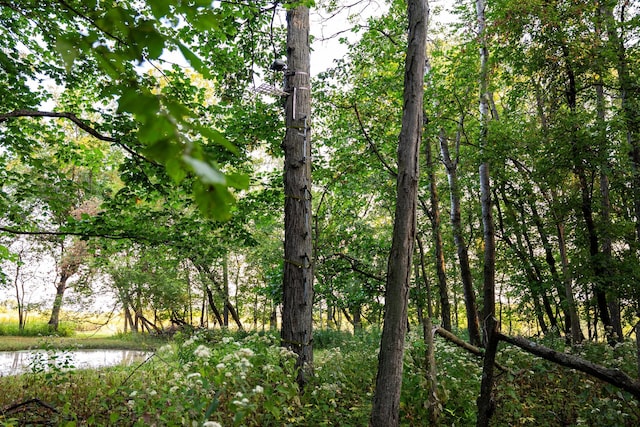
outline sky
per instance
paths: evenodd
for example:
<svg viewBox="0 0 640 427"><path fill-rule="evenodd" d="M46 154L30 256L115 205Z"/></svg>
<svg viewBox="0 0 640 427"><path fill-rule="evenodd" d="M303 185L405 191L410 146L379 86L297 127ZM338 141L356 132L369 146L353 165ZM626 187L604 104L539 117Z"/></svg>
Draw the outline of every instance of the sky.
<svg viewBox="0 0 640 427"><path fill-rule="evenodd" d="M312 46L311 65L311 74L316 75L332 66L334 59L340 58L346 54L348 48L339 42L339 38L346 37L351 41L357 41L357 36L348 32L357 23L364 24L369 17L379 16L385 12L387 8L383 0L342 0L342 4L350 4L354 6L343 9L340 13L330 14L317 9L312 9L310 18L311 22L311 33L314 38ZM429 0L429 5L432 12L430 18L432 23L444 23L452 21L454 18L452 14L448 12L453 6L456 0ZM437 16L434 12L437 7L443 9Z"/></svg>

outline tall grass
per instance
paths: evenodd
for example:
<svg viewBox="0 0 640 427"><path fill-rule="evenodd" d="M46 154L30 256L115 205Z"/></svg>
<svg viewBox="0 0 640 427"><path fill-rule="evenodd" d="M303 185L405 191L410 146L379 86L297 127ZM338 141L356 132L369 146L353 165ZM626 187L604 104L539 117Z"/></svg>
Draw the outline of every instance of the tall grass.
<svg viewBox="0 0 640 427"><path fill-rule="evenodd" d="M17 323L0 322L0 336L24 336L28 337L45 336L53 336L51 335L68 337L74 335L74 326L70 323L60 323L57 331L52 331L47 323L27 323L23 329L20 329Z"/></svg>

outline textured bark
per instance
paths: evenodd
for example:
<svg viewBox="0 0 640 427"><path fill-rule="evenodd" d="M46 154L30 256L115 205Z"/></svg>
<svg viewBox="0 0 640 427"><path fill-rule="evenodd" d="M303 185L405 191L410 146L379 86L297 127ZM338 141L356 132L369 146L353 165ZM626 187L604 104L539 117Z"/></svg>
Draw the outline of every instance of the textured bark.
<svg viewBox="0 0 640 427"><path fill-rule="evenodd" d="M479 427L484 427L488 426L492 415L495 409L495 402L493 393L494 371L497 348L499 340L498 323L494 317L489 317L485 324L487 340L485 347L485 352L483 360L483 369L480 394L477 401L478 411L477 421L476 425Z"/></svg>
<svg viewBox="0 0 640 427"><path fill-rule="evenodd" d="M282 345L298 354L296 365L298 369L297 383L303 388L312 372L313 355L312 348L313 259L311 220L311 163L310 124L311 102L310 91L309 8L305 6L297 6L287 11L287 68L285 72L285 90L288 94L286 101L285 113L286 133L283 145L285 157L284 164L284 192L285 196L284 217L285 236L284 249L283 302L281 332Z"/></svg>
<svg viewBox="0 0 640 427"><path fill-rule="evenodd" d="M392 243L388 266L385 300L384 322L379 354L378 369L370 425L376 427L394 427L399 425L399 409L402 380L404 345L407 323L407 304L416 229L417 190L419 178L419 151L422 134L423 116L423 83L425 67L428 8L426 0L408 0L409 33L405 69L402 125L399 138L398 157L397 195Z"/></svg>

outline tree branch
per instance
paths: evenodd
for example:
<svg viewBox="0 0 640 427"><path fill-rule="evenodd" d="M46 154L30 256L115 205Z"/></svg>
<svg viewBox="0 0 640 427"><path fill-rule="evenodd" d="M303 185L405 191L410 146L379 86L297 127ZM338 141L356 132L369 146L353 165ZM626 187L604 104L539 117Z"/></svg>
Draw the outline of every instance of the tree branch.
<svg viewBox="0 0 640 427"><path fill-rule="evenodd" d="M384 159L366 130L360 116L360 114L356 104L353 104L353 108L361 130L364 137L372 150L384 167L390 174L393 178L397 178L397 173Z"/></svg>
<svg viewBox="0 0 640 427"><path fill-rule="evenodd" d="M71 121L78 126L78 127L97 139L115 144L123 149L131 155L139 159L157 166L161 166L160 164L150 159L135 151L116 138L104 135L99 132L80 118L75 114L70 112L56 112L32 110L27 110L21 109L2 114L0 114L0 123L4 122L11 118L26 117L40 117L65 118Z"/></svg>
<svg viewBox="0 0 640 427"><path fill-rule="evenodd" d="M16 235L45 236L68 236L91 237L97 237L115 240L129 239L136 240L144 240L151 241L153 240L143 236L126 233L119 234L99 233L76 232L72 231L45 231L41 230L35 231L21 230L13 228L0 226L0 232L4 232Z"/></svg>
<svg viewBox="0 0 640 427"><path fill-rule="evenodd" d="M570 354L559 352L536 343L532 342L521 337L511 337L499 333L499 339L508 343L516 346L530 353L560 365L581 371L622 389L630 393L638 400L640 400L640 381L635 380L619 369L612 369L604 367Z"/></svg>

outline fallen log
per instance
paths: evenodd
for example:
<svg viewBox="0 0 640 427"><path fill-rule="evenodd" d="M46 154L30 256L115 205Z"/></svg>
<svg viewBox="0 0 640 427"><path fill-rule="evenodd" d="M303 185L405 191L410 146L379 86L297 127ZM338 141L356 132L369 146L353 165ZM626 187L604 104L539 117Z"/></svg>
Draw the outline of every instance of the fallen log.
<svg viewBox="0 0 640 427"><path fill-rule="evenodd" d="M635 380L621 370L608 368L601 366L576 356L557 351L520 337L512 337L499 333L499 340L503 341L516 346L530 353L560 365L581 371L624 390L632 394L636 399L640 400L640 381Z"/></svg>
<svg viewBox="0 0 640 427"><path fill-rule="evenodd" d="M477 347L466 342L458 337L452 333L441 327L433 328L437 334L449 341L455 344L473 354L480 357L484 357L484 349ZM502 366L498 363L495 363L496 368L497 368L503 372L510 372L506 368Z"/></svg>

